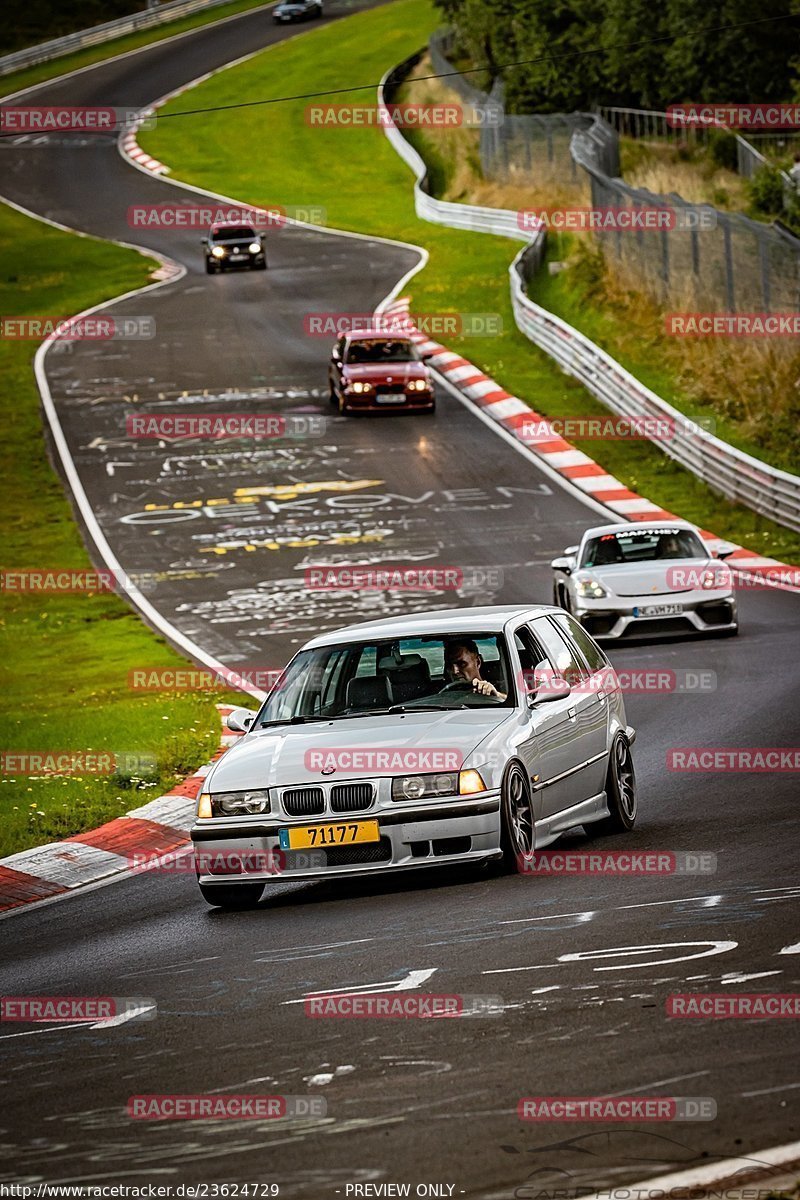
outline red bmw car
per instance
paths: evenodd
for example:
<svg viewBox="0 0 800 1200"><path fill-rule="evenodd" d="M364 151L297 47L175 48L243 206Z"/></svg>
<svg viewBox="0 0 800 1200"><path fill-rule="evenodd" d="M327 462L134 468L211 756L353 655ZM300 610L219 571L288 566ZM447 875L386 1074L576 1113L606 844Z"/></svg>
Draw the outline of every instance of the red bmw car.
<svg viewBox="0 0 800 1200"><path fill-rule="evenodd" d="M340 413L385 411L392 408L405 411L434 412L435 398L433 380L414 343L408 336L382 333L368 330L350 331L341 337L333 347L329 369L330 401L337 405Z"/></svg>

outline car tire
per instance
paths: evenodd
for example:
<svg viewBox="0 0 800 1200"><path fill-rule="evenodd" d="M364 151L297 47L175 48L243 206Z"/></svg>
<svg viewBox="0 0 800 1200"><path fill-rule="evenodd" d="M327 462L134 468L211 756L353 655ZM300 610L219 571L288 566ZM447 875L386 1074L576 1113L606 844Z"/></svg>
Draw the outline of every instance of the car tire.
<svg viewBox="0 0 800 1200"><path fill-rule="evenodd" d="M339 414L345 416L350 415L351 410L349 408L347 404L343 393L340 393L337 399Z"/></svg>
<svg viewBox="0 0 800 1200"><path fill-rule="evenodd" d="M215 274L217 270L217 266L212 261L207 259L205 264L206 274Z"/></svg>
<svg viewBox="0 0 800 1200"><path fill-rule="evenodd" d="M267 263L265 258L261 261L255 263L255 270L267 270Z"/></svg>
<svg viewBox="0 0 800 1200"><path fill-rule="evenodd" d="M198 884L202 895L209 905L232 910L241 910L255 907L260 900L263 892L263 883L248 883L246 884Z"/></svg>
<svg viewBox="0 0 800 1200"><path fill-rule="evenodd" d="M625 736L619 732L612 743L606 779L606 793L609 811L609 816L589 826L590 833L602 836L629 831L635 823L637 812L636 777L630 746Z"/></svg>
<svg viewBox="0 0 800 1200"><path fill-rule="evenodd" d="M528 781L522 766L517 762L512 762L506 770L501 786L501 843L505 872L523 874L527 871L526 856L532 854L535 842L533 809Z"/></svg>

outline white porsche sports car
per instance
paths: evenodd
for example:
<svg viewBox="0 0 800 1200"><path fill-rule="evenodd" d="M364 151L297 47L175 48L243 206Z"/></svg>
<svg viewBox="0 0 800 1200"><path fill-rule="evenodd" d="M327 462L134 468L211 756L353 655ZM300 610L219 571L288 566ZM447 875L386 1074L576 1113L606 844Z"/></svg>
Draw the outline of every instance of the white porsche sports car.
<svg viewBox="0 0 800 1200"><path fill-rule="evenodd" d="M608 524L587 529L579 545L566 548L564 555L551 561L554 574L554 603L572 613L595 638L613 640L664 635L712 633L733 637L738 631L737 607L731 570L720 561L733 552L734 547L722 546L714 557L695 526L683 521Z"/></svg>

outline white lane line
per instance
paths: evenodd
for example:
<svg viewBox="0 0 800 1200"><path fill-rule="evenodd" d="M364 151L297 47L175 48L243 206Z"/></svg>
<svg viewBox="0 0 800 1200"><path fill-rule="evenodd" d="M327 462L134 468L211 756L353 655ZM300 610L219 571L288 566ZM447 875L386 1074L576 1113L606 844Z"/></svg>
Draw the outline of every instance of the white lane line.
<svg viewBox="0 0 800 1200"><path fill-rule="evenodd" d="M782 970L774 970L770 971L760 972L755 973L735 972L724 974L719 981L723 985L728 985L736 983L742 983L751 980L782 974Z"/></svg>
<svg viewBox="0 0 800 1200"><path fill-rule="evenodd" d="M117 1027L156 1009L156 1004L154 1003L146 1003L132 1007L112 1017L102 1019L94 1023L89 1027L92 1029L101 1029Z"/></svg>
<svg viewBox="0 0 800 1200"><path fill-rule="evenodd" d="M49 1026L44 1028L4 1035L0 1035L0 1040L7 1040L13 1038L23 1037L69 1029L77 1027L87 1028L91 1026L91 1022L73 1022L60 1026Z"/></svg>
<svg viewBox="0 0 800 1200"><path fill-rule="evenodd" d="M604 915L612 912L666 905L674 905L697 901L704 901L703 907L715 907L724 899L723 895L682 897L669 900L656 901L625 905L614 906L610 909L602 910L589 910L529 918L514 919L497 922L501 925L521 923L529 923L547 920L565 919L569 917L582 917L585 921L596 915Z"/></svg>
<svg viewBox="0 0 800 1200"><path fill-rule="evenodd" d="M787 955L800 954L800 942L786 946L779 951L779 955Z"/></svg>
<svg viewBox="0 0 800 1200"><path fill-rule="evenodd" d="M777 1093L779 1092L800 1089L800 1082L770 1088L739 1093L741 1097L746 1098Z"/></svg>
<svg viewBox="0 0 800 1200"><path fill-rule="evenodd" d="M351 985L343 987L313 991L308 993L299 999L284 1001L283 1004L296 1004L305 1003L308 999L354 995L366 995L378 993L407 991L417 987L426 981L435 973L438 968L410 970L404 979L386 981L364 985Z"/></svg>

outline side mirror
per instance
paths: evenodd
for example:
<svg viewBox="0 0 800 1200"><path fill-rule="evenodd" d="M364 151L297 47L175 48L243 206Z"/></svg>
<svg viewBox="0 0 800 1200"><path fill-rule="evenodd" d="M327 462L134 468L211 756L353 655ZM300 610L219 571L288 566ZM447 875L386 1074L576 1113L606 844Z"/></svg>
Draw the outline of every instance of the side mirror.
<svg viewBox="0 0 800 1200"><path fill-rule="evenodd" d="M528 693L528 703L530 707L563 699L571 694L571 686L567 680L558 676L553 676L546 680L534 691Z"/></svg>
<svg viewBox="0 0 800 1200"><path fill-rule="evenodd" d="M420 352L420 358L422 362L427 362L433 358L437 352L436 351L428 350L429 351Z"/></svg>
<svg viewBox="0 0 800 1200"><path fill-rule="evenodd" d="M203 237L202 240L202 244L207 245L209 241L208 237Z"/></svg>
<svg viewBox="0 0 800 1200"><path fill-rule="evenodd" d="M237 733L244 733L248 732L257 714L251 710L242 707L234 709L228 715L226 720L227 728L231 731Z"/></svg>
<svg viewBox="0 0 800 1200"><path fill-rule="evenodd" d="M722 543L715 552L716 557L721 560L725 560L733 554L737 547L728 543Z"/></svg>
<svg viewBox="0 0 800 1200"><path fill-rule="evenodd" d="M338 363L341 362L341 353L338 348L339 347L335 345L331 353L331 356L334 361Z"/></svg>
<svg viewBox="0 0 800 1200"><path fill-rule="evenodd" d="M570 575L575 567L575 559L571 556L564 556L553 559L551 563L551 568L555 570L561 570L565 575Z"/></svg>

